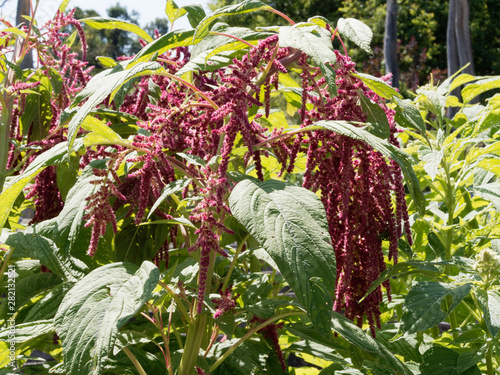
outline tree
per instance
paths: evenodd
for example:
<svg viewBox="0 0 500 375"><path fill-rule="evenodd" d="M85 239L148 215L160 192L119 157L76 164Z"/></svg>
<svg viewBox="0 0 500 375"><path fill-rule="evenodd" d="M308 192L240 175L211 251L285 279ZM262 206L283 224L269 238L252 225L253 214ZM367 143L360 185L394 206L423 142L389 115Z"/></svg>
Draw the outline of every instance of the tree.
<svg viewBox="0 0 500 375"><path fill-rule="evenodd" d="M31 13L30 8L30 0L18 0L17 6L16 19L16 24L18 25L23 24L27 25L27 20L22 16L30 16ZM28 52L21 63L21 69L31 68L33 65L33 57L31 52Z"/></svg>
<svg viewBox="0 0 500 375"><path fill-rule="evenodd" d="M397 46L397 21L398 5L396 0L387 0L387 6L385 27L384 48L384 55L386 67L386 73L392 73L392 85L395 87L399 87L399 76Z"/></svg>
<svg viewBox="0 0 500 375"><path fill-rule="evenodd" d="M469 64L465 71L474 76L474 68L472 47L470 34L469 21L470 12L468 0L450 0L447 33L447 55L448 75L450 76L466 65Z"/></svg>

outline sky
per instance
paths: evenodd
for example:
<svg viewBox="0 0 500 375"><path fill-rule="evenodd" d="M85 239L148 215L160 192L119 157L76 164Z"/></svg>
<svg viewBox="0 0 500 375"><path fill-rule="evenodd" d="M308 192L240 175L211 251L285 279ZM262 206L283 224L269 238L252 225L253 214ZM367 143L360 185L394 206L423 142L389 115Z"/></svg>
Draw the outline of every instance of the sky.
<svg viewBox="0 0 500 375"><path fill-rule="evenodd" d="M106 16L106 9L117 3L125 7L130 11L135 10L140 13L139 20L139 24L143 27L156 18L166 18L165 9L166 0L70 0L67 10L77 6L83 9L93 9L98 12L101 16ZM39 10L36 17L39 23L42 24L52 17L62 1L63 0L40 0ZM15 18L17 0L8 0L0 9L0 15L10 20ZM209 13L208 4L210 0L176 0L176 4L180 7L190 4L202 4L206 12ZM174 23L174 29L187 28L191 28L185 16ZM0 4L4 1L0 0Z"/></svg>

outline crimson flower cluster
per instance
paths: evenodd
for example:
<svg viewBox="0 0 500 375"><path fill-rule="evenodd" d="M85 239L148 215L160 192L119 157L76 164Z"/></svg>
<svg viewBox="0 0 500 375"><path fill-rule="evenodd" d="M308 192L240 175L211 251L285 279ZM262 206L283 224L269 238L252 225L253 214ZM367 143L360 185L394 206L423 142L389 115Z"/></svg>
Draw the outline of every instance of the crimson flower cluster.
<svg viewBox="0 0 500 375"><path fill-rule="evenodd" d="M291 171L298 152L303 152L307 155L306 170L304 174L303 187L319 192L326 211L332 243L335 250L337 265L337 281L334 308L361 326L366 315L373 336L376 326L380 327L380 313L379 306L382 301L382 294L380 286L360 303L370 286L386 268L382 246L385 239L389 241L388 258L396 263L398 242L404 228L409 241L411 240L401 171L397 163L387 161L384 156L365 143L327 130L318 130L305 133L294 140L282 138L274 144L280 151L283 167ZM336 72L337 95L332 97L323 78L317 80L304 69L303 78L303 103L301 111L302 127L309 126L320 120L340 120L366 124L367 117L360 103L362 96L375 102L384 110L390 125L390 143L397 145L394 114L379 96L365 86L362 81L352 75L355 71L355 64L347 57L336 51L337 61L334 67ZM390 286L388 281L383 284L390 299ZM312 110L305 109L308 102L314 105ZM307 68L305 58L299 61Z"/></svg>

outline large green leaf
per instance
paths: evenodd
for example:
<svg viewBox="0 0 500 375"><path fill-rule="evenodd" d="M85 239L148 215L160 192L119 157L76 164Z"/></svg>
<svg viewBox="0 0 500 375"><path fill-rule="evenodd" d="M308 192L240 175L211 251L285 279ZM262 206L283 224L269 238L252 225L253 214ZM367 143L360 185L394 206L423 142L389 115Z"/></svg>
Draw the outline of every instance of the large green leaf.
<svg viewBox="0 0 500 375"><path fill-rule="evenodd" d="M246 0L237 4L224 7L217 10L212 13L204 18L199 24L195 31L194 38L197 41L203 38L209 33L209 29L213 21L221 17L232 15L242 14L262 10L267 10L272 9L269 5L257 0Z"/></svg>
<svg viewBox="0 0 500 375"><path fill-rule="evenodd" d="M91 94L87 101L78 109L68 125L68 148L71 150L77 134L84 120L95 107L100 104L112 93L128 81L133 78L145 75L151 75L157 70L162 68L161 65L155 62L146 62L134 65L132 68L125 70L120 70L112 74L109 74L105 76L96 76L88 83L93 82L92 86L93 90L92 94L89 90L85 91L87 96ZM79 97L79 101L83 99L83 97Z"/></svg>
<svg viewBox="0 0 500 375"><path fill-rule="evenodd" d="M345 19L340 17L337 24L338 30L341 36L353 42L362 49L371 55L373 53L370 47L370 44L373 36L373 32L371 30L367 25L360 21L356 19L350 18Z"/></svg>
<svg viewBox="0 0 500 375"><path fill-rule="evenodd" d="M474 192L479 196L486 200L492 202L495 207L497 211L500 211L500 182L490 182L492 183L487 183L478 186L474 186Z"/></svg>
<svg viewBox="0 0 500 375"><path fill-rule="evenodd" d="M493 337L497 336L500 329L500 292L497 290L489 290L486 292L480 289L475 290L478 301L480 304L483 311L483 315L485 323L489 331Z"/></svg>
<svg viewBox="0 0 500 375"><path fill-rule="evenodd" d="M397 98L402 99L402 96L397 90L381 79L368 74L360 73L351 74L359 79L369 88L373 91L379 96L386 99L393 99Z"/></svg>
<svg viewBox="0 0 500 375"><path fill-rule="evenodd" d="M183 16L187 13L187 10L183 8L179 8L177 4L172 0L167 0L166 5L165 12L167 16L170 23L171 24L172 24L178 19Z"/></svg>
<svg viewBox="0 0 500 375"><path fill-rule="evenodd" d="M150 43L140 50L136 55L132 61L131 59L130 65L140 62L146 62L150 60L155 54L160 55L171 49L184 46L188 46L194 44L193 40L194 30L180 30L178 31L171 31Z"/></svg>
<svg viewBox="0 0 500 375"><path fill-rule="evenodd" d="M299 24L292 26L279 27L279 43L280 47L289 47L301 50L309 56L319 65L327 63L335 64L336 60L336 56L333 51L333 47L331 41L331 33L326 30L315 25L311 26L306 26Z"/></svg>
<svg viewBox="0 0 500 375"><path fill-rule="evenodd" d="M426 128L425 123L418 109L414 105L407 101L402 100L398 98L394 98L397 105L395 117L396 122L401 126L405 127L419 130L422 134L426 136Z"/></svg>
<svg viewBox="0 0 500 375"><path fill-rule="evenodd" d="M11 339L16 343L22 343L32 339L46 334L54 330L53 320L51 319L49 320L44 320L26 323L16 324L15 327L15 337ZM10 339L9 335L13 334L9 328L0 331L0 341L7 341L7 339Z"/></svg>
<svg viewBox="0 0 500 375"><path fill-rule="evenodd" d="M187 17L191 27L196 28L199 24L206 16L206 14L202 6L197 4L189 4L191 5L187 5L182 8L183 9L187 12Z"/></svg>
<svg viewBox="0 0 500 375"><path fill-rule="evenodd" d="M422 331L435 326L445 319L451 312L469 293L473 285L469 283L458 285L436 282L425 282L419 283L410 290L405 299L405 312L402 317L403 330L408 333L412 333ZM453 300L446 312L441 309L441 304L446 296L451 296Z"/></svg>
<svg viewBox="0 0 500 375"><path fill-rule="evenodd" d="M35 303L24 320L24 322L29 322L41 320L46 319L51 319L55 316L60 305L62 300L70 288L75 284L71 282L63 282L50 290L39 300Z"/></svg>
<svg viewBox="0 0 500 375"><path fill-rule="evenodd" d="M56 331L62 341L65 367L67 372L74 375L83 374L100 374L103 370L109 354L113 347L119 330L129 319L135 315L150 298L159 278L159 270L150 262L144 262L140 268L130 263L115 263L103 266L93 271L76 284L68 293L63 300L54 320Z"/></svg>
<svg viewBox="0 0 500 375"><path fill-rule="evenodd" d="M440 346L436 346L427 350L423 355L423 362L420 366L421 375L456 375L460 374L475 375L480 375L481 373L476 363L480 361L481 357L477 358L477 362L471 363L468 359L473 359L474 353L469 351L460 353L449 348Z"/></svg>
<svg viewBox="0 0 500 375"><path fill-rule="evenodd" d="M464 102L468 102L477 96L487 91L498 88L500 87L500 77L496 76L492 77L489 77L479 80L472 84L467 85L462 91L462 95Z"/></svg>
<svg viewBox="0 0 500 375"><path fill-rule="evenodd" d="M366 127L369 132L383 139L388 139L390 135L390 125L388 121L387 116L385 112L380 106L369 99L363 95L359 96L361 106L363 110L367 116L368 123Z"/></svg>
<svg viewBox="0 0 500 375"><path fill-rule="evenodd" d="M282 274L296 294L299 301L307 311L314 325L325 335L330 335L332 299L335 290L336 268L334 253L331 243L324 208L318 197L310 191L281 181L271 180L263 182L255 182L251 180L243 180L237 184L230 196L229 202L232 213L247 229L252 236L258 241L274 260Z"/></svg>
<svg viewBox="0 0 500 375"><path fill-rule="evenodd" d="M126 31L131 32L137 35L148 43L154 41L148 33L138 26L129 22L122 20L113 18L103 17L91 17L89 18L81 19L78 21L82 22L91 27L98 30L105 29L117 29Z"/></svg>
<svg viewBox="0 0 500 375"><path fill-rule="evenodd" d="M412 168L413 161L408 154L386 141L372 134L368 131L350 124L344 121L318 121L309 127L314 130L322 128L328 130L347 136L354 139L363 141L367 143L385 156L392 159L398 163L402 171L411 194L417 207L421 213L424 213L426 205L425 198L420 188L419 182Z"/></svg>
<svg viewBox="0 0 500 375"><path fill-rule="evenodd" d="M53 241L37 233L36 227L31 227L23 232L18 232L8 237L6 244L14 248L14 252L19 251L30 256L32 258L37 259L54 273L67 281L75 281L79 279L85 274L80 270L86 266L76 258L64 255Z"/></svg>

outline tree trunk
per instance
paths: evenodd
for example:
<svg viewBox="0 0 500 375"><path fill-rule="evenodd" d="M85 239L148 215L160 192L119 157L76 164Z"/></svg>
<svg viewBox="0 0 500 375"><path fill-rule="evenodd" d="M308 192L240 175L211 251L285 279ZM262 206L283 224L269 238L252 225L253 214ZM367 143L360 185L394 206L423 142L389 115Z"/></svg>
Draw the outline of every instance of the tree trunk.
<svg viewBox="0 0 500 375"><path fill-rule="evenodd" d="M31 15L30 6L30 0L18 0L17 8L16 23L18 27L22 24L28 25L28 21L21 16L25 15L29 16ZM21 68L24 69L33 67L33 59L32 52L29 50L21 63Z"/></svg>
<svg viewBox="0 0 500 375"><path fill-rule="evenodd" d="M469 4L468 0L450 0L447 34L447 50L448 76L452 75L468 63L471 63L464 71L474 76L474 68L469 25Z"/></svg>
<svg viewBox="0 0 500 375"><path fill-rule="evenodd" d="M399 76L397 52L397 21L398 7L397 0L387 0L387 10L385 24L384 49L384 53L386 73L392 73L392 86L398 88L399 86Z"/></svg>

